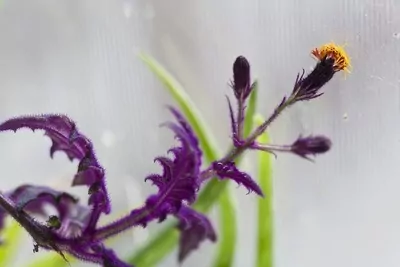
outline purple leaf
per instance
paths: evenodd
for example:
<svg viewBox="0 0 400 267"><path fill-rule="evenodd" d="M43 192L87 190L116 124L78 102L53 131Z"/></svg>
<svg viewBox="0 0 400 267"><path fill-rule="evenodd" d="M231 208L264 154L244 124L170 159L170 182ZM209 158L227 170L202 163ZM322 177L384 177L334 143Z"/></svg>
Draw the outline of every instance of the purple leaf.
<svg viewBox="0 0 400 267"><path fill-rule="evenodd" d="M73 204L78 202L78 199L71 195L65 192L61 192L45 186L23 185L5 194L15 203L17 209L23 209L27 208L27 210L32 212L44 214L43 208L45 203L50 203L62 214L66 212L65 209L69 204Z"/></svg>
<svg viewBox="0 0 400 267"><path fill-rule="evenodd" d="M50 151L50 155L53 156L54 152L59 151L64 151L70 159L77 159L81 160L86 154L86 150L85 145L91 142L83 137L73 143L71 140L80 135L77 130L74 122L64 115L49 114L47 115L43 115L33 116L33 115L17 117L3 122L0 126L0 131L10 130L15 131L22 128L28 128L32 130L44 130L46 135L50 137L53 143Z"/></svg>
<svg viewBox="0 0 400 267"><path fill-rule="evenodd" d="M249 194L252 191L256 192L258 195L263 196L262 190L261 189L258 185L248 174L237 169L234 162L227 162L225 163L217 161L212 163L212 167L213 169L216 173L219 178L222 179L228 178L233 180L239 184L243 185L249 190Z"/></svg>
<svg viewBox="0 0 400 267"><path fill-rule="evenodd" d="M133 266L124 262L119 259L113 250L105 248L102 244L92 246L92 250L97 254L99 254L103 261L103 267L133 267Z"/></svg>
<svg viewBox="0 0 400 267"><path fill-rule="evenodd" d="M33 252L38 252L40 246L41 247L53 250L59 254L65 259L63 252L63 244L59 244L58 240L62 239L53 231L55 229L51 226L46 225L41 223L36 220L29 214L23 209L17 208L14 202L9 198L3 194L0 194L0 206L10 215L29 233L35 242Z"/></svg>
<svg viewBox="0 0 400 267"><path fill-rule="evenodd" d="M90 214L91 216L92 211L89 207L85 207L79 204L77 198L65 192L61 192L45 186L23 185L4 194L8 198L15 203L15 209L20 211L23 210L30 213L37 214L48 217L50 214L47 213L45 209L46 204L52 205L58 212L57 216L49 216L55 224L59 223L61 227L57 227L57 233L64 238L75 237L79 236L88 225ZM0 208L0 221L5 215L4 210ZM0 226L2 226L2 220Z"/></svg>
<svg viewBox="0 0 400 267"><path fill-rule="evenodd" d="M64 115L46 114L48 115L28 116L23 116L14 118L6 121L0 125L0 131L4 131L11 130L15 131L22 128L29 128L33 130L44 130L46 135L52 140L52 145L50 149L50 155L52 158L56 151L64 151L70 160L77 159L80 161L78 171L73 180L73 185L85 185L89 186L89 194L91 195L89 199L89 204L93 206L93 210L92 217L90 221L90 228L94 228L98 220L101 213L110 214L110 202L105 183L105 171L98 162L91 141L81 133L78 130L75 123L71 119Z"/></svg>
<svg viewBox="0 0 400 267"><path fill-rule="evenodd" d="M192 147L193 152L197 155L198 161L198 167L200 168L201 164L201 161L202 153L199 147L199 142L193 130L190 125L180 112L176 109L174 107L170 106L169 108L170 112L174 115L179 124L182 128L183 129L186 136L190 142L190 146Z"/></svg>
<svg viewBox="0 0 400 267"><path fill-rule="evenodd" d="M16 212L24 210L31 213L39 214L44 216L48 216L44 208L46 204L50 204L55 207L59 214L57 215L61 218L65 218L67 215L69 206L75 205L78 200L70 194L64 192L60 192L48 187L43 186L23 185L13 190L5 193L4 196L13 201ZM0 217L4 218L6 214L4 210L0 208ZM3 223L2 221L0 225Z"/></svg>
<svg viewBox="0 0 400 267"><path fill-rule="evenodd" d="M61 226L57 231L62 237L67 238L77 238L83 235L83 232L88 229L89 224L93 210L89 207L80 205L70 205L65 216L60 217L61 222Z"/></svg>
<svg viewBox="0 0 400 267"><path fill-rule="evenodd" d="M181 262L194 250L198 248L199 244L207 239L213 242L216 242L217 238L215 231L211 223L207 217L186 206L182 206L182 207L177 215L179 222L178 228L179 228L181 232L180 239L180 244L178 258L179 262Z"/></svg>
<svg viewBox="0 0 400 267"><path fill-rule="evenodd" d="M195 199L196 193L199 187L199 177L201 162L201 151L199 147L198 141L191 128L184 118L177 110L170 108L171 111L175 116L180 124L170 123L164 124L175 133L175 137L180 141L180 146L172 148L168 151L174 156L172 158L162 157L157 157L155 160L161 165L163 170L162 174L153 174L148 176L145 180L150 180L159 188L159 192L155 195L149 197L146 203L147 208L153 208L157 207L158 218L162 220L170 213L175 213L179 211L183 201L187 201L189 203L193 203Z"/></svg>
<svg viewBox="0 0 400 267"><path fill-rule="evenodd" d="M104 267L134 267L120 260L112 249L108 249L101 243L89 243L84 245L79 244L71 245L67 250L70 254L79 259L85 261L95 263Z"/></svg>
<svg viewBox="0 0 400 267"><path fill-rule="evenodd" d="M107 226L97 229L96 234L96 240L102 240L114 235L131 227L139 225L145 227L150 221L155 220L163 221L169 214L177 214L181 208L183 203L194 203L200 182L201 151L197 139L189 125L183 117L177 110L170 108L179 123L170 123L164 124L174 132L176 138L180 141L180 145L169 150L173 157L158 157L154 160L162 166L162 173L149 175L145 180L148 180L158 187L158 192L148 197L144 206L133 211L127 216Z"/></svg>

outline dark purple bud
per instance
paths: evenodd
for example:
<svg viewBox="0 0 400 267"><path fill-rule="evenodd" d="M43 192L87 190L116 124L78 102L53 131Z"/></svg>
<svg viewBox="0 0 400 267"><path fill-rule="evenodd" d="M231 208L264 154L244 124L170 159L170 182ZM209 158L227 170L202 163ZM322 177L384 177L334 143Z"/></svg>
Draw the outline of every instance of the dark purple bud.
<svg viewBox="0 0 400 267"><path fill-rule="evenodd" d="M186 206L182 206L179 212L176 216L179 220L179 224L178 227L181 233L180 238L180 244L178 256L178 260L180 263L194 250L198 248L200 244L207 239L213 242L217 241L217 237L214 229L211 223L207 217Z"/></svg>
<svg viewBox="0 0 400 267"><path fill-rule="evenodd" d="M312 72L305 77L304 76L304 69L302 74L297 76L296 82L293 91L295 97L295 101L299 101L310 100L318 97L322 95L319 91L325 84L331 80L336 72L334 65L335 62L333 58L326 58L326 57L319 61Z"/></svg>
<svg viewBox="0 0 400 267"><path fill-rule="evenodd" d="M251 84L250 71L250 65L248 61L245 57L241 56L237 57L233 65L233 81L232 86L236 98L244 100L248 97L250 93L252 88Z"/></svg>
<svg viewBox="0 0 400 267"><path fill-rule="evenodd" d="M308 158L309 155L313 155L320 154L324 153L330 150L332 144L330 140L327 138L323 136L311 136L304 138L300 137L292 144L291 151L296 154L304 158Z"/></svg>
<svg viewBox="0 0 400 267"><path fill-rule="evenodd" d="M256 192L258 195L263 196L262 190L261 189L258 185L248 174L237 169L234 162L227 162L225 163L216 161L218 162L212 162L212 167L215 172L220 179L224 179L227 178L233 180L239 184L239 185L243 185L249 190L249 194L252 191Z"/></svg>

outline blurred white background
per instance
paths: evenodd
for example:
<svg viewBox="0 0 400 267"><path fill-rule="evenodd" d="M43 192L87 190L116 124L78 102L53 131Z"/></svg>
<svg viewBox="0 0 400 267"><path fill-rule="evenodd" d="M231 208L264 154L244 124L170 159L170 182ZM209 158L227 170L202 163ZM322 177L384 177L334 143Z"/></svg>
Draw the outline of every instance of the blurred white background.
<svg viewBox="0 0 400 267"><path fill-rule="evenodd" d="M76 120L81 130L94 140L100 160L107 170L108 186L116 214L137 206L154 188L142 181L146 174L160 170L153 162L154 157L165 152L172 143L171 134L165 129L159 129L158 125L170 118L163 105L174 103L156 79L137 57L138 50L148 52L164 64L184 85L212 128L222 149L227 147L229 140L229 124L225 95L230 93L227 84L231 76L231 66L236 56L244 55L251 61L253 74L260 82L259 112L267 116L281 98L291 90L297 73L304 67L307 71L316 63L309 55L311 49L327 42L345 43L352 60L353 72L345 78L340 72L325 88L326 94L313 102L298 105L287 112L270 130L276 143L290 143L300 134L323 134L331 136L334 146L331 152L318 158L314 164L290 155L281 155L276 162L275 174L276 238L276 267L334 267L338 266L367 267L398 267L400 263L400 63L400 0L339 0L333 1L299 0L264 1L254 0L213 1L155 0L106 1L52 0L4 0L0 8L0 119L30 113L66 113ZM66 187L76 169L76 163L69 163L64 155L58 153L53 161L48 156L50 141L39 133L21 131L17 134L5 133L0 136L1 190L8 189L22 182L56 184ZM255 196L246 194L245 189L233 185L240 222L240 238L235 263L236 267L253 266L255 247ZM144 242L149 234L145 229L124 236L114 246L123 257ZM206 267L213 260L215 246L207 243L187 260L183 266ZM32 242L28 238L19 263L41 256L31 252ZM177 266L175 253L159 266ZM73 190L79 195L85 195L85 188ZM252 170L252 162L248 159L246 168ZM149 228L161 229L157 224Z"/></svg>

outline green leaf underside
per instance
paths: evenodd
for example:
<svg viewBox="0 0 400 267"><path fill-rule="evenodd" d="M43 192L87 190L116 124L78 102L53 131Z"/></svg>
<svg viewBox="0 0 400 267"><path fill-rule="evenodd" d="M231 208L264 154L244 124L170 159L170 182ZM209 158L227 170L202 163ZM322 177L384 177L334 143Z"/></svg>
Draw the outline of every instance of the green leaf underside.
<svg viewBox="0 0 400 267"><path fill-rule="evenodd" d="M273 182L271 154L259 150L257 157L258 159L258 181L260 186L264 193L265 197L258 199L258 226L257 244L256 267L273 267L273 224L274 220L273 201ZM258 142L263 143L269 143L269 137L267 133L265 133L258 138ZM259 115L255 115L254 120L257 125L261 125L264 121L263 117Z"/></svg>
<svg viewBox="0 0 400 267"><path fill-rule="evenodd" d="M226 188L222 193L218 202L219 218L218 245L218 249L213 265L215 267L228 267L232 266L236 247L237 233L237 224L235 208L232 202L229 188Z"/></svg>

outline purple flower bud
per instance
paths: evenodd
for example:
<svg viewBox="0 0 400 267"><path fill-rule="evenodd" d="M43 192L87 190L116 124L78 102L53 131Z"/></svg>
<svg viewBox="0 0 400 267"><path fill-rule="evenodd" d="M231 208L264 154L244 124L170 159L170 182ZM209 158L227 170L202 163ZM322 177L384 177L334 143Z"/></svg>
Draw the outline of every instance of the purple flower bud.
<svg viewBox="0 0 400 267"><path fill-rule="evenodd" d="M323 136L311 136L304 138L300 137L292 144L291 149L292 152L304 158L308 158L309 155L313 155L320 154L324 153L330 150L332 144L330 140L327 138Z"/></svg>
<svg viewBox="0 0 400 267"><path fill-rule="evenodd" d="M350 73L350 59L345 51L342 47L337 45L333 43L329 43L322 46L318 48L313 49L312 54L318 61L318 62L314 69L310 74L303 78L304 74L304 69L302 75L297 77L293 94L295 97L295 101L309 100L320 96L324 93L319 93L320 88L330 81L336 72L343 70Z"/></svg>
<svg viewBox="0 0 400 267"><path fill-rule="evenodd" d="M251 84L250 71L250 65L248 61L245 57L241 56L237 57L233 65L233 81L232 86L236 98L244 100L248 97L250 93L252 88Z"/></svg>

